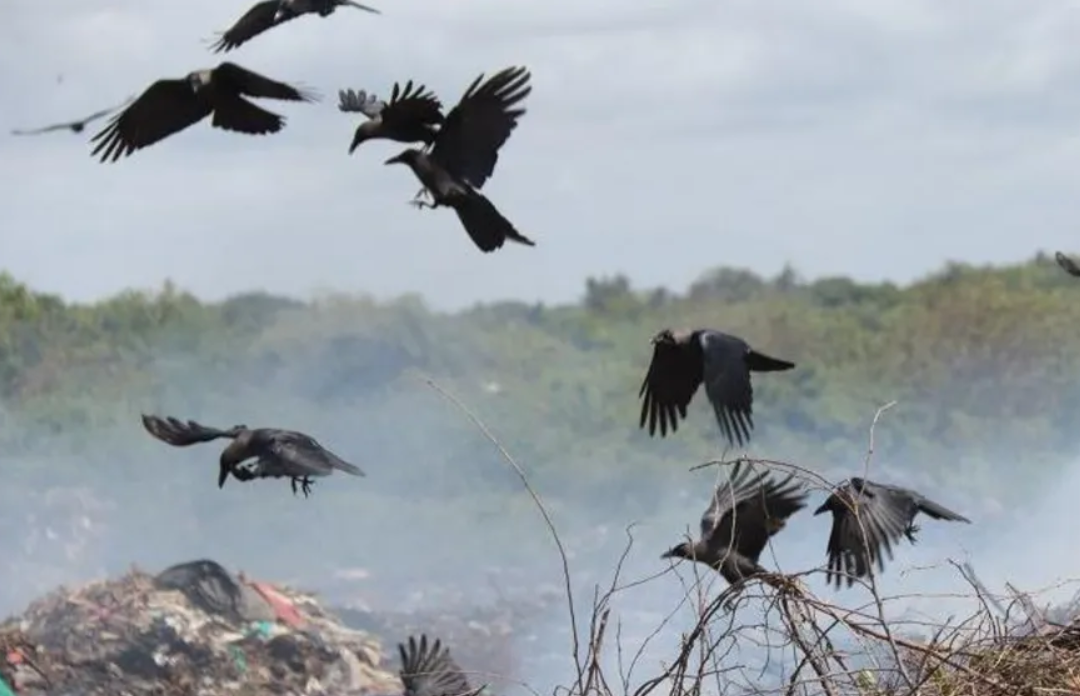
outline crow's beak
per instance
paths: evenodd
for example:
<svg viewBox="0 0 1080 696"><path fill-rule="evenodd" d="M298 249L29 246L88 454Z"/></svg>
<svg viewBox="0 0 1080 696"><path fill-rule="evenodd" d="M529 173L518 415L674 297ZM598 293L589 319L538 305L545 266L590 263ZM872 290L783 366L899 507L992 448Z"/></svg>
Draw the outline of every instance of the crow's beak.
<svg viewBox="0 0 1080 696"><path fill-rule="evenodd" d="M343 4L359 9L367 11L373 13L377 14L381 14L380 10L362 4L358 2L348 1Z"/></svg>
<svg viewBox="0 0 1080 696"><path fill-rule="evenodd" d="M384 163L386 165L397 163L404 163L405 161L404 156L404 152L397 155L386 160Z"/></svg>

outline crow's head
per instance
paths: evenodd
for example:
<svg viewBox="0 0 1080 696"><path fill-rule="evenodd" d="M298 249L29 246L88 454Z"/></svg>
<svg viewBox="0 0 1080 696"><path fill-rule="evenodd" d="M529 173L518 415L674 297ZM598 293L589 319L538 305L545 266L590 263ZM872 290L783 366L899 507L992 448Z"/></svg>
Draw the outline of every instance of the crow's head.
<svg viewBox="0 0 1080 696"><path fill-rule="evenodd" d="M665 328L654 335L650 342L654 345L661 344L668 345L672 345L676 342L673 331L669 328Z"/></svg>
<svg viewBox="0 0 1080 696"><path fill-rule="evenodd" d="M364 142L376 136L379 122L371 120L366 120L357 127L350 145L348 151L350 155Z"/></svg>
<svg viewBox="0 0 1080 696"><path fill-rule="evenodd" d="M693 545L688 541L684 541L677 545L672 547L661 555L660 559L669 559L673 558L680 559L694 559Z"/></svg>

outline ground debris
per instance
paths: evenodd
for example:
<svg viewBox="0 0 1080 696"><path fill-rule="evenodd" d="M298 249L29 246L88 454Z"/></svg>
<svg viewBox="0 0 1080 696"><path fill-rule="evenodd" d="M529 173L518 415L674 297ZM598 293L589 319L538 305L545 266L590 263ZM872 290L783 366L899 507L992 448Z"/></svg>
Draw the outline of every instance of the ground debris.
<svg viewBox="0 0 1080 696"><path fill-rule="evenodd" d="M227 694L237 696L371 696L401 693L401 686L378 641L368 633L346 627L311 595L230 574L214 561L202 560L176 565L155 576L135 569L121 577L73 589L62 587L31 603L21 616L0 623L0 676L22 696L219 696Z"/></svg>

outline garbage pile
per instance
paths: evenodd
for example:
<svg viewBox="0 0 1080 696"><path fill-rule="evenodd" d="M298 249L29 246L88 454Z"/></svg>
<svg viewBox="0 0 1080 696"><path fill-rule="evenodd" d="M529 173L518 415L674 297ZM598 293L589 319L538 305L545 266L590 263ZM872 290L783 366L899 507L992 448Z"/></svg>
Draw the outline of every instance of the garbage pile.
<svg viewBox="0 0 1080 696"><path fill-rule="evenodd" d="M23 614L0 625L0 693L7 687L20 696L224 696L260 696L274 694L293 696L375 696L401 693L402 686L392 666L384 663L384 651L372 634L344 626L338 618L323 609L312 595L231 574L214 561L202 560L174 565L156 576L133 570L124 576L74 589L61 588L32 603Z"/></svg>

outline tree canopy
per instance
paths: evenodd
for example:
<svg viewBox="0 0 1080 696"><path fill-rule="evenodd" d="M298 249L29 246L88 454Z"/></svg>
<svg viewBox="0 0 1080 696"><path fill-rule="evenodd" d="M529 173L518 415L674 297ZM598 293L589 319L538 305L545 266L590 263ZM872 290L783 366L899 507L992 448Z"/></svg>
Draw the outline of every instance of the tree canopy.
<svg viewBox="0 0 1080 696"><path fill-rule="evenodd" d="M771 354L797 362L791 373L756 377L755 454L835 468L854 467L864 455L869 421L879 404L899 401L876 433L879 454L924 476L992 479L993 472L1022 455L1026 471L1041 470L1072 457L1080 393L1080 285L1042 254L1030 262L1006 268L980 268L955 263L908 287L861 283L841 277L804 281L790 268L770 280L745 270L722 268L707 272L682 294L667 289L635 290L626 277L588 279L582 302L567 307L499 301L452 314L432 312L415 296L382 303L359 297L329 296L306 302L255 292L206 303L168 283L155 292L127 292L95 304L72 304L0 274L0 399L6 415L0 436L7 451L36 448L44 437L75 438L130 420L140 410L163 410L198 419L207 411L235 423L289 415L295 411L357 413L357 430L378 411L403 440L412 428L425 428L424 413L447 409L419 378L429 376L453 391L481 416L551 488L584 493L600 485L611 491L613 470L624 476L658 476L720 453L722 443L702 397L677 435L651 441L637 427L637 390L650 357L649 337L664 326L709 326L736 333ZM460 479L462 492L472 488L468 475L483 464L455 460L455 446L469 459L468 424L462 417L437 419L441 451L414 454L443 461L439 476ZM514 485L489 470L484 485ZM239 403L255 407L256 414L236 411Z"/></svg>

